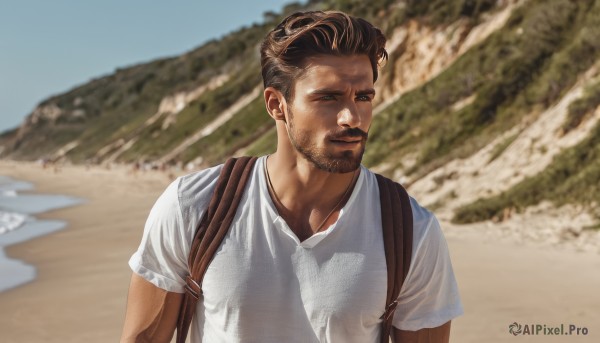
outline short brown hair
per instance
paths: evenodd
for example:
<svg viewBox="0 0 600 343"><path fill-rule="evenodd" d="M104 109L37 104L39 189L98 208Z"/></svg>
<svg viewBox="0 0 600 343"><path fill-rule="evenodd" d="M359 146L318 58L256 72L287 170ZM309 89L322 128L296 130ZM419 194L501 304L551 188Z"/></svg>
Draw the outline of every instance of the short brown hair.
<svg viewBox="0 0 600 343"><path fill-rule="evenodd" d="M293 80L300 76L303 70L303 65L308 57L324 54L336 55L341 56L363 54L367 55L370 60L373 71L373 81L377 80L379 62L386 59L388 55L385 49L386 39L382 32L364 19L352 17L342 12L332 11L325 12L319 11L311 11L309 12L297 12L285 18L275 29L268 33L261 45L261 62L264 87L273 87L281 92L288 101L292 101L293 87Z"/></svg>

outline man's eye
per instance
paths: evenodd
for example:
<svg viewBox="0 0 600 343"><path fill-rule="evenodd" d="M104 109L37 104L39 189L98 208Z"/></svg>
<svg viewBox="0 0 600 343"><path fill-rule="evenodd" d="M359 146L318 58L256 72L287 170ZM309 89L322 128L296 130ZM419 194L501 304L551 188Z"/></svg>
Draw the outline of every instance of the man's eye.
<svg viewBox="0 0 600 343"><path fill-rule="evenodd" d="M331 95L324 95L319 98L319 100L323 100L327 101L331 100L335 100L335 96Z"/></svg>
<svg viewBox="0 0 600 343"><path fill-rule="evenodd" d="M360 95L362 96L357 96L356 99L358 101L366 101L370 102L372 100L370 96L368 95Z"/></svg>

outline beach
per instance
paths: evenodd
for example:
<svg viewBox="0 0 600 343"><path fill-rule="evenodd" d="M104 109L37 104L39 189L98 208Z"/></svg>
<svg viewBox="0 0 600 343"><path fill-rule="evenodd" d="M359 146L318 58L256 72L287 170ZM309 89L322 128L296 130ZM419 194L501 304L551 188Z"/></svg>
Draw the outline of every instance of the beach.
<svg viewBox="0 0 600 343"><path fill-rule="evenodd" d="M162 173L139 173L136 177L125 170L107 170L98 168L87 170L84 166L65 167L56 172L33 163L21 164L3 162L0 167L0 174L31 182L35 188L35 192L72 195L86 200L84 204L37 215L41 219L60 219L67 222L66 228L58 232L6 248L6 254L37 267L37 278L32 282L0 294L0 330L3 342L118 342L124 316L126 295L131 272L126 262L139 244L145 219L153 203L170 180Z"/></svg>
<svg viewBox="0 0 600 343"><path fill-rule="evenodd" d="M36 215L41 219L64 220L68 225L58 232L7 247L6 254L36 267L38 275L34 281L4 292L0 292L0 341L7 342L118 342L124 318L127 291L131 272L126 262L138 246L147 214L155 200L173 178L160 171L136 172L124 167L107 169L102 167L64 166L60 170L44 169L38 164L0 161L0 174L32 183L38 193L62 194L86 200L83 204ZM451 342L600 342L600 254L592 251L579 251L567 247L523 242L497 236L476 226L462 227L443 224L466 313L452 322ZM571 335L520 335L516 337L509 333L509 325L515 322L520 325L536 325L569 329L569 325L586 328L587 334Z"/></svg>

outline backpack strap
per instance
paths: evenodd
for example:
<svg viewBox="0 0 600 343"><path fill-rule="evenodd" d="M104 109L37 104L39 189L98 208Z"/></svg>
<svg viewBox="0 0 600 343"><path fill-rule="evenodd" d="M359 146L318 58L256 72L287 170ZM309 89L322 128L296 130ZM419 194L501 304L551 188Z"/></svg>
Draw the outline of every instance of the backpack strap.
<svg viewBox="0 0 600 343"><path fill-rule="evenodd" d="M176 342L181 343L185 342L198 300L202 294L201 286L204 275L212 259L228 231L237 210L240 201L244 193L245 186L251 173L257 157L228 158L221 171L213 195L198 227L193 240L188 260L188 268L189 274L186 278L185 292L180 309L177 325L177 335Z"/></svg>
<svg viewBox="0 0 600 343"><path fill-rule="evenodd" d="M378 182L380 197L383 238L387 269L387 278L388 282L385 311L381 318L382 326L381 343L389 343L392 327L392 322L397 305L400 291L411 264L413 237L413 219L409 196L405 189L399 184L379 174L375 174Z"/></svg>

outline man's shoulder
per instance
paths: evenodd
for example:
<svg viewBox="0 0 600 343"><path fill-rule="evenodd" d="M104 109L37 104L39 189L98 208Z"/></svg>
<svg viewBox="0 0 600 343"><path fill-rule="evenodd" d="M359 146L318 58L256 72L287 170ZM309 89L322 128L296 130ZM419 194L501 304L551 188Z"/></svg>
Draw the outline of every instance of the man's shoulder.
<svg viewBox="0 0 600 343"><path fill-rule="evenodd" d="M441 245L445 245L445 238L439 222L435 214L420 204L419 204L417 200L411 196L410 198L413 216L413 260L417 250L434 252L439 250Z"/></svg>
<svg viewBox="0 0 600 343"><path fill-rule="evenodd" d="M174 182L177 183L177 196L181 206L184 211L188 208L203 208L208 204L216 186L223 165L221 163L220 165L197 171L181 176Z"/></svg>
<svg viewBox="0 0 600 343"><path fill-rule="evenodd" d="M435 215L425 207L420 204L411 194L410 192L402 183L389 178L387 178L399 184L406 189L409 196L413 217L413 225L420 227L427 226L434 218L435 220ZM365 167L364 169L369 177L376 183L375 180L377 173Z"/></svg>
<svg viewBox="0 0 600 343"><path fill-rule="evenodd" d="M205 188L211 184L216 182L223 167L223 164L219 164L219 165L204 169L192 172L188 174L179 177L179 187L180 191L184 191L189 189L198 188Z"/></svg>
<svg viewBox="0 0 600 343"><path fill-rule="evenodd" d="M422 243L425 240L430 239L428 237L441 235L441 229L438 221L435 215L429 210L418 202L415 197L413 197L407 188L407 194L408 192L411 207L413 220L413 243L415 247ZM376 173L366 168L365 169L374 181ZM392 179L392 181L396 182L406 188L403 184Z"/></svg>
<svg viewBox="0 0 600 343"><path fill-rule="evenodd" d="M409 196L412 210L413 218L413 225L416 227L425 227L431 225L431 221L436 220L435 216L430 210L423 206L409 193Z"/></svg>

